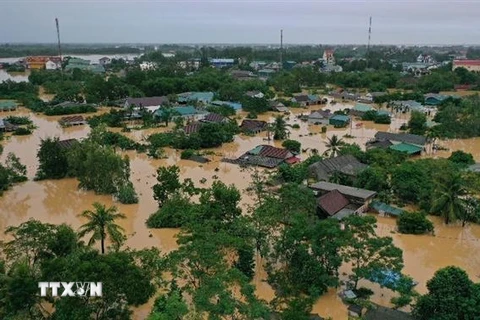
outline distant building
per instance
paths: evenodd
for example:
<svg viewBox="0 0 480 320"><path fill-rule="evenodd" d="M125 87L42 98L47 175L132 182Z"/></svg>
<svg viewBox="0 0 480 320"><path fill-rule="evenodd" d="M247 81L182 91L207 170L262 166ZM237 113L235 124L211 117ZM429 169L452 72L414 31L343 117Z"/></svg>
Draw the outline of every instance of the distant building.
<svg viewBox="0 0 480 320"><path fill-rule="evenodd" d="M328 125L329 123L329 118L333 115L329 112L321 110L316 110L318 111L314 111L309 115L308 116L308 123L314 125Z"/></svg>
<svg viewBox="0 0 480 320"><path fill-rule="evenodd" d="M356 116L358 117L362 117L366 112L371 111L375 111L375 107L374 109L371 105L369 105L358 103L350 110L350 115Z"/></svg>
<svg viewBox="0 0 480 320"><path fill-rule="evenodd" d="M190 121L195 121L202 120L205 116L206 114L202 112L199 112L195 107L191 106L182 106L178 107L174 107L172 108L178 115L173 117L173 119L180 117ZM161 117L164 112L165 108L158 108L153 114L157 117Z"/></svg>
<svg viewBox="0 0 480 320"><path fill-rule="evenodd" d="M175 57L175 53L171 52L162 52L162 56L166 58L173 58Z"/></svg>
<svg viewBox="0 0 480 320"><path fill-rule="evenodd" d="M169 101L168 97L164 96L157 96L155 97L151 97L131 98L127 98L125 101L124 108L127 109L133 106L135 110L137 110L141 108L144 108L151 112L154 112L161 107L169 103Z"/></svg>
<svg viewBox="0 0 480 320"><path fill-rule="evenodd" d="M251 80L256 78L256 76L253 72L249 71L241 70L232 70L230 73L232 77L236 79L237 80L243 80L241 81L247 80Z"/></svg>
<svg viewBox="0 0 480 320"><path fill-rule="evenodd" d="M330 64L334 65L335 64L334 51L335 50L329 49L325 49L323 55L323 60L326 64Z"/></svg>
<svg viewBox="0 0 480 320"><path fill-rule="evenodd" d="M258 91L248 91L244 94L252 98L264 98L265 96L262 92Z"/></svg>
<svg viewBox="0 0 480 320"><path fill-rule="evenodd" d="M24 62L27 69L46 69L46 65L48 61L51 61L57 64L62 62L61 61L60 57L52 56L30 56L25 58ZM52 65L53 64L48 65L51 67Z"/></svg>
<svg viewBox="0 0 480 320"><path fill-rule="evenodd" d="M56 70L61 68L62 66L60 61L54 61L49 59L45 64L45 69L48 70Z"/></svg>
<svg viewBox="0 0 480 320"><path fill-rule="evenodd" d="M320 103L320 100L318 96L316 95L295 95L291 100L292 102L297 103L301 106L304 107L312 105L316 105Z"/></svg>
<svg viewBox="0 0 480 320"><path fill-rule="evenodd" d="M272 69L260 69L262 70L258 70L258 76L261 78L265 79L271 77L276 71Z"/></svg>
<svg viewBox="0 0 480 320"><path fill-rule="evenodd" d="M479 72L480 70L480 59L476 60L454 60L452 64L452 69L454 70L458 68L462 67L468 70L469 71Z"/></svg>
<svg viewBox="0 0 480 320"><path fill-rule="evenodd" d="M101 57L103 58L99 59L99 64L103 66L107 65L111 63L111 59L108 57Z"/></svg>
<svg viewBox="0 0 480 320"><path fill-rule="evenodd" d="M235 61L234 59L226 58L217 58L215 59L210 59L209 61L211 65L217 68L226 68L231 67L233 66Z"/></svg>
<svg viewBox="0 0 480 320"><path fill-rule="evenodd" d="M257 134L258 133L266 130L268 125L267 122L258 120L244 119L246 120L243 120L240 126L241 131L245 133L253 134Z"/></svg>
<svg viewBox="0 0 480 320"><path fill-rule="evenodd" d="M84 118L83 116L77 116L72 116L62 117L59 121L60 124L65 127L70 126L85 125L87 122Z"/></svg>
<svg viewBox="0 0 480 320"><path fill-rule="evenodd" d="M195 101L206 104L212 102L214 96L214 92L186 92L184 93L178 94L178 99L176 100L180 103L190 103Z"/></svg>
<svg viewBox="0 0 480 320"><path fill-rule="evenodd" d="M267 64L266 62L262 61L254 61L250 63L249 66L254 69L257 70L263 69Z"/></svg>
<svg viewBox="0 0 480 320"><path fill-rule="evenodd" d="M237 102L226 101L222 101L216 100L211 102L211 105L217 106L221 106L224 105L230 107L236 111L242 109L242 104Z"/></svg>
<svg viewBox="0 0 480 320"><path fill-rule="evenodd" d="M219 114L214 113L210 113L206 115L202 121L202 122L211 123L224 123L228 122L228 118L225 117Z"/></svg>
<svg viewBox="0 0 480 320"><path fill-rule="evenodd" d="M157 68L157 64L154 62L143 61L139 66L142 71L149 70L153 70Z"/></svg>
<svg viewBox="0 0 480 320"><path fill-rule="evenodd" d="M425 101L425 105L427 105L436 106L440 104L446 99L450 97L451 96L438 94L433 93L429 93L424 95Z"/></svg>

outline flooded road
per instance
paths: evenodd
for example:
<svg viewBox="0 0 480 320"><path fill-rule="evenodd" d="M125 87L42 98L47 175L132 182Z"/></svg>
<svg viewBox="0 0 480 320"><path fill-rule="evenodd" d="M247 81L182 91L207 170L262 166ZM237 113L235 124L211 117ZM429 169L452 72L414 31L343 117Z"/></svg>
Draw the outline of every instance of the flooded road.
<svg viewBox="0 0 480 320"><path fill-rule="evenodd" d="M112 197L79 190L76 179L51 180L38 182L32 181L38 165L36 155L41 139L57 136L61 139L84 138L90 131L88 126L63 128L57 123L60 116L50 117L35 114L21 107L19 111L1 113L0 118L11 114L29 115L38 128L29 136L10 136L0 143L5 147L0 159L3 163L9 152L14 152L27 167L29 181L15 186L0 198L0 231L11 225L17 225L31 218L54 224L66 223L77 229L84 221L76 215L91 208L92 203L97 201L108 205L116 205L128 218L119 222L125 229L128 237L127 246L137 249L155 246L166 252L177 249L175 237L179 230L173 229L150 230L146 228L145 221L152 212L156 211L157 205L153 198L152 186L156 183L155 173L158 166L177 165L181 168L181 178L191 178L196 185L208 187L217 179L228 184L233 184L243 193L242 206L245 210L251 201L245 190L251 181L250 175L251 171L232 164L220 162L221 157L235 158L259 144L281 145L278 141L266 141L267 134L263 133L254 137L238 135L233 142L212 150L216 155L207 155L212 161L205 164L180 159L180 152L166 147L167 159L151 159L145 154L139 154L133 151L125 152L131 159L131 179L139 196L139 204L123 205L113 201ZM392 233L395 229L395 219L378 217L378 231L379 235L392 236L396 245L404 250L405 272L419 282L417 290L424 294L426 281L431 278L437 269L453 264L465 269L474 281L478 281L480 261L480 226L470 225L463 228L455 226L444 226L440 219L431 218L435 225L435 236L417 236ZM325 150L325 139L335 134L341 137L349 133L354 138L344 138L345 142L357 143L363 148L366 141L372 138L378 130L397 132L400 126L407 121L407 115L401 114L389 125L380 125L354 119L351 127L336 129L329 126L326 134L320 134L321 126L310 126L294 117L299 114L322 108L343 108L347 105L338 104L334 106L315 106L308 109L293 109L288 121L289 125L300 124L300 129L289 128L290 138L300 141L305 152L300 155L302 159L308 158L312 149L317 149L321 155ZM333 288L328 293L321 297L313 307L313 312L325 317L329 316L336 320L346 320L347 310ZM480 162L480 139L444 141L439 143L453 150L462 149L473 154L476 160ZM265 281L266 273L259 262L254 280L259 297L268 300L273 298L274 292ZM388 306L392 294L389 290L375 287L376 293L372 300ZM164 131L165 127L145 130L135 130L125 134L138 141L152 133ZM136 319L144 319L151 307L150 303L135 310ZM272 121L276 113L269 113L259 116L260 120ZM449 157L450 151L438 151L433 157ZM5 236L0 232L0 240ZM366 286L376 286L367 282ZM205 177L205 184L200 182Z"/></svg>

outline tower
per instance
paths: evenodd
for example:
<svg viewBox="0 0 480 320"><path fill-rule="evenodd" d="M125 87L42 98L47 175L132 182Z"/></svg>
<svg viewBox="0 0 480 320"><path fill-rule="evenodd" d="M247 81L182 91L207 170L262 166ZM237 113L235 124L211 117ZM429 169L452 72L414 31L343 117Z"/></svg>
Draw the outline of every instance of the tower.
<svg viewBox="0 0 480 320"><path fill-rule="evenodd" d="M366 65L368 69L369 61L369 53L370 49L371 33L372 17L370 17L369 21L368 38L367 50L366 57Z"/></svg>
<svg viewBox="0 0 480 320"><path fill-rule="evenodd" d="M281 29L280 32L280 68L283 68L283 29Z"/></svg>

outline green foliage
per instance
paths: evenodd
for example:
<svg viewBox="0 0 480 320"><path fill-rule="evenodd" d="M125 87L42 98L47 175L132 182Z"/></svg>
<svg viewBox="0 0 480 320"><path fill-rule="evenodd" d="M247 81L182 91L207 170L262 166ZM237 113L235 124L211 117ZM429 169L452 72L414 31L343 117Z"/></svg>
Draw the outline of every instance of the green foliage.
<svg viewBox="0 0 480 320"><path fill-rule="evenodd" d="M466 207L465 196L467 193L466 183L462 176L457 171L452 170L450 171L446 171L440 174L435 177L434 200L431 209L431 213L439 214L445 219L445 223L448 224L461 218L465 223L466 219Z"/></svg>
<svg viewBox="0 0 480 320"><path fill-rule="evenodd" d="M286 140L282 142L282 147L294 153L299 154L301 151L301 143L295 140Z"/></svg>
<svg viewBox="0 0 480 320"><path fill-rule="evenodd" d="M283 140L287 138L289 134L289 133L286 126L286 122L283 117L284 116L277 116L273 124L274 139L277 140Z"/></svg>
<svg viewBox="0 0 480 320"><path fill-rule="evenodd" d="M9 153L6 158L5 165L0 165L0 195L2 195L4 191L8 190L14 184L23 182L28 180L26 176L27 171L26 170L26 166L21 164L18 157L16 157L13 153Z"/></svg>
<svg viewBox="0 0 480 320"><path fill-rule="evenodd" d="M404 212L398 217L397 221L397 225L399 232L406 234L418 234L433 233L434 229L433 223L429 220L427 218L425 214L421 212Z"/></svg>
<svg viewBox="0 0 480 320"><path fill-rule="evenodd" d="M116 111L118 110L112 109L111 109L109 113L107 113L100 115L93 116L93 117L88 119L88 124L93 128L98 126L103 123L107 125L109 127L122 127L123 125L124 118L125 114L124 110Z"/></svg>
<svg viewBox="0 0 480 320"><path fill-rule="evenodd" d="M129 181L119 186L117 191L116 198L123 204L131 204L138 203L138 197L134 188L133 184Z"/></svg>
<svg viewBox="0 0 480 320"><path fill-rule="evenodd" d="M408 126L411 134L424 135L426 131L427 127L426 126L426 117L425 113L417 111L412 111L410 121L409 119Z"/></svg>
<svg viewBox="0 0 480 320"><path fill-rule="evenodd" d="M15 125L29 125L33 123L29 117L23 116L9 116L4 119L5 120L9 123Z"/></svg>
<svg viewBox="0 0 480 320"><path fill-rule="evenodd" d="M480 99L478 95L458 100L460 99L447 99L438 107L438 111L433 119L440 124L434 128L440 137L453 138L467 138L480 136Z"/></svg>
<svg viewBox="0 0 480 320"><path fill-rule="evenodd" d="M413 312L416 318L422 320L443 320L466 319L474 319L480 317L480 310L477 306L480 304L479 285L472 283L465 271L457 267L450 266L439 270L435 273L434 277L427 282L428 293L419 298L414 308Z"/></svg>
<svg viewBox="0 0 480 320"><path fill-rule="evenodd" d="M325 145L327 147L326 152L325 150L324 155L328 155L331 158L335 157L339 154L341 149L344 144L344 141L336 135L334 135L330 138L327 138L327 142L326 140Z"/></svg>
<svg viewBox="0 0 480 320"><path fill-rule="evenodd" d="M33 131L31 129L23 127L18 127L13 131L13 135L20 135L18 136L28 135L32 134Z"/></svg>
<svg viewBox="0 0 480 320"><path fill-rule="evenodd" d="M80 104L78 105L65 107L61 106L55 106L47 107L43 110L44 114L49 116L60 115L80 114L89 113L93 113L97 111L97 109L95 106L88 104Z"/></svg>
<svg viewBox="0 0 480 320"><path fill-rule="evenodd" d="M183 150L181 153L180 158L183 159L190 159L195 153L195 151L191 149L186 149L188 150Z"/></svg>
<svg viewBox="0 0 480 320"><path fill-rule="evenodd" d="M346 262L352 262L352 273L349 277L353 284L353 288L356 289L360 279L367 278L375 271L390 270L400 272L403 266L402 250L394 246L392 238L388 237L380 237L375 233L376 219L372 216L365 216L363 217L352 215L345 219L345 228L347 231L347 245L343 256Z"/></svg>
<svg viewBox="0 0 480 320"><path fill-rule="evenodd" d="M236 268L244 274L249 280L253 279L253 278L255 271L254 248L249 246L244 247L246 248L239 248L237 252L238 252L238 258L235 264L235 268Z"/></svg>
<svg viewBox="0 0 480 320"><path fill-rule="evenodd" d="M153 187L154 198L158 203L159 207L163 206L165 202L181 189L182 185L179 179L179 175L180 171L179 167L175 166L171 166L169 167L159 167L157 170L157 183Z"/></svg>
<svg viewBox="0 0 480 320"><path fill-rule="evenodd" d="M147 228L179 228L183 226L188 222L191 221L191 216L193 213L193 207L188 198L176 193L165 201L160 209L156 212L150 215L146 222Z"/></svg>
<svg viewBox="0 0 480 320"><path fill-rule="evenodd" d="M88 246L94 245L98 239L101 243L101 253L105 254L105 242L107 235L117 250L125 240L123 235L124 229L118 225L117 225L115 220L120 219L125 219L126 217L123 213L118 213L117 208L113 206L108 208L104 205L97 202L93 203L94 211L88 210L83 211L79 216L87 219L88 222L81 226L78 233L79 237L83 237L87 234L92 234L88 242Z"/></svg>
<svg viewBox="0 0 480 320"><path fill-rule="evenodd" d="M45 179L60 179L66 176L69 171L67 154L67 150L63 148L58 144L59 138L48 138L41 141L40 148L37 153L37 157L39 161L39 165L38 170L36 175L36 179L40 180Z"/></svg>
<svg viewBox="0 0 480 320"><path fill-rule="evenodd" d="M463 167L467 167L467 166L475 164L475 161L472 154L468 153L465 152L461 150L459 150L452 152L452 153L448 159L449 160Z"/></svg>
<svg viewBox="0 0 480 320"><path fill-rule="evenodd" d="M224 105L216 106L213 105L207 106L206 110L212 113L216 113L222 115L226 117L234 116L236 113L235 109L228 105L222 104Z"/></svg>

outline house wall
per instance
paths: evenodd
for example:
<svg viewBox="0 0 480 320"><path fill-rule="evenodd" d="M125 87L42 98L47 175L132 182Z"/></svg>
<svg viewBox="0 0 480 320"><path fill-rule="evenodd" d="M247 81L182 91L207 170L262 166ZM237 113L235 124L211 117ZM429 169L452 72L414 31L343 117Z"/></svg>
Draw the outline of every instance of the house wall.
<svg viewBox="0 0 480 320"><path fill-rule="evenodd" d="M309 118L308 121L309 124L316 124L318 123L320 125L327 125L329 124L329 120L325 118L320 119L316 118Z"/></svg>

